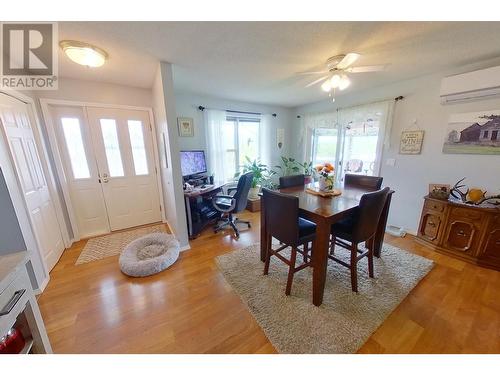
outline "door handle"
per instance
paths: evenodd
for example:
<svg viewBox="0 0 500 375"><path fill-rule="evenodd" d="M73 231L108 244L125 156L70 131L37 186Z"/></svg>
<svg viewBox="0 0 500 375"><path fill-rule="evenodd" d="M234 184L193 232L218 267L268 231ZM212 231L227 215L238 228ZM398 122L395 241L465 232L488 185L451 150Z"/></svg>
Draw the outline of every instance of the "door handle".
<svg viewBox="0 0 500 375"><path fill-rule="evenodd" d="M109 181L109 177L107 173L103 173L102 177L101 179L103 183L108 183Z"/></svg>
<svg viewBox="0 0 500 375"><path fill-rule="evenodd" d="M9 314L16 305L17 303L21 298L25 292L26 291L25 289L21 289L21 290L16 291L7 303L2 309L0 312L0 316L3 316Z"/></svg>

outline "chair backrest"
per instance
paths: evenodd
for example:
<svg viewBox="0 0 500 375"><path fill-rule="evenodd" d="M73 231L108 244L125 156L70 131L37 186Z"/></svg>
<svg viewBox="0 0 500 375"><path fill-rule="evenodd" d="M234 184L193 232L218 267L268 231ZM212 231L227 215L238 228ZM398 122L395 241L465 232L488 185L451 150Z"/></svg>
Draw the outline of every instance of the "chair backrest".
<svg viewBox="0 0 500 375"><path fill-rule="evenodd" d="M305 183L305 175L303 174L298 174L300 175L296 175L284 176L279 178L279 187L282 188L297 186L303 186Z"/></svg>
<svg viewBox="0 0 500 375"><path fill-rule="evenodd" d="M378 190L382 187L383 177L370 176L353 174L345 174L344 185L346 187L354 187L365 188L373 190Z"/></svg>
<svg viewBox="0 0 500 375"><path fill-rule="evenodd" d="M265 222L267 233L273 237L286 244L294 246L298 241L299 232L298 228L299 208L299 202L298 197L284 194L264 188L262 188L263 198L262 196L265 212Z"/></svg>
<svg viewBox="0 0 500 375"><path fill-rule="evenodd" d="M245 209L247 205L248 194L252 184L253 176L253 172L247 172L239 177L238 183L236 188L236 192L233 197L236 202L235 207L233 211L235 213L239 212Z"/></svg>
<svg viewBox="0 0 500 375"><path fill-rule="evenodd" d="M375 234L382 211L387 199L390 189L387 187L381 190L364 194L361 198L358 211L356 211L355 224L353 232L353 238L358 242L364 241L371 237Z"/></svg>

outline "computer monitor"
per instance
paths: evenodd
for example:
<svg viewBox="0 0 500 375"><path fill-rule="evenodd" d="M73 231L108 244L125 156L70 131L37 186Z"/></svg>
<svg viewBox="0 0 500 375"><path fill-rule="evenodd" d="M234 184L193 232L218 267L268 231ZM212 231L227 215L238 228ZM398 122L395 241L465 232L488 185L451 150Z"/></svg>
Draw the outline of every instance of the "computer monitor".
<svg viewBox="0 0 500 375"><path fill-rule="evenodd" d="M207 171L205 155L203 150L195 150L191 151L181 151L181 166L182 176L185 177L203 173L206 173Z"/></svg>

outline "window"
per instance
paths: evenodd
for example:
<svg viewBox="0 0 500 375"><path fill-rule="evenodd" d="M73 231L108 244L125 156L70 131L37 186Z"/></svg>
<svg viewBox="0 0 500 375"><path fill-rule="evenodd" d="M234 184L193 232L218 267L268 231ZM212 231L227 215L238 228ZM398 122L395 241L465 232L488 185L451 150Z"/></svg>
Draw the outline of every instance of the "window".
<svg viewBox="0 0 500 375"><path fill-rule="evenodd" d="M128 127L134 165L135 173L137 175L148 175L148 170L147 159L144 140L143 125L141 121L133 120L128 120Z"/></svg>
<svg viewBox="0 0 500 375"><path fill-rule="evenodd" d="M72 171L75 179L83 179L90 178L90 173L81 131L80 123L78 118L61 118L62 127L66 145L69 156Z"/></svg>
<svg viewBox="0 0 500 375"><path fill-rule="evenodd" d="M113 119L100 119L101 130L102 134L107 161L110 177L120 177L124 176L123 166L122 161L116 125L116 121Z"/></svg>
<svg viewBox="0 0 500 375"><path fill-rule="evenodd" d="M490 133L486 130L485 132L484 130L483 137L485 139L487 139L489 134Z"/></svg>
<svg viewBox="0 0 500 375"><path fill-rule="evenodd" d="M255 117L227 116L223 131L224 137L225 157L224 164L226 171L225 175L230 176L241 170L242 166L247 162L247 158L254 160L260 158L260 146L259 142L260 124L260 119Z"/></svg>
<svg viewBox="0 0 500 375"><path fill-rule="evenodd" d="M312 157L313 165L316 165L328 162L335 165L336 159L337 148L338 138L338 133L337 129L331 128L317 128L313 130L312 149Z"/></svg>

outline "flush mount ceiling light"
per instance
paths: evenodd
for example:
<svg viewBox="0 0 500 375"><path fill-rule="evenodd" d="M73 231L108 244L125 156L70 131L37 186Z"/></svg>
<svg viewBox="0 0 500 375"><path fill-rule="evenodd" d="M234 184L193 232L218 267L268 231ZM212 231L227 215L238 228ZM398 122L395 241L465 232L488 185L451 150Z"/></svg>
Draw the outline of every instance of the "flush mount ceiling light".
<svg viewBox="0 0 500 375"><path fill-rule="evenodd" d="M76 41L70 40L64 40L59 43L61 48L70 59L74 62L84 66L93 67L99 67L104 64L108 57L107 52L100 48L90 44L83 42Z"/></svg>

